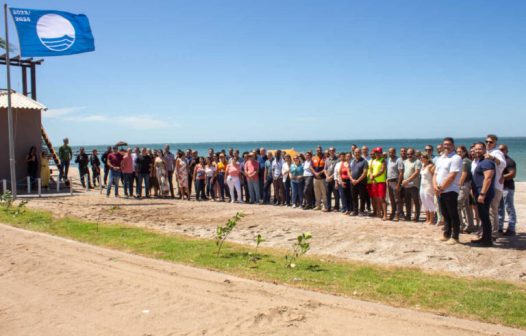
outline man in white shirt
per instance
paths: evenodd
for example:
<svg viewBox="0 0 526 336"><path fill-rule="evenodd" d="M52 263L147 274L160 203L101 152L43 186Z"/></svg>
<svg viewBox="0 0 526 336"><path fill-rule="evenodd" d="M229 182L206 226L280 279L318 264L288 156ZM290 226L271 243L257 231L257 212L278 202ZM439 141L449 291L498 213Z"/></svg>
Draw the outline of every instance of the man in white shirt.
<svg viewBox="0 0 526 336"><path fill-rule="evenodd" d="M275 205L284 205L285 201L284 196L284 188L282 170L284 162L281 150L277 150L276 153L275 158L271 165L272 171L273 184L276 201Z"/></svg>
<svg viewBox="0 0 526 336"><path fill-rule="evenodd" d="M504 180L502 176L503 172L506 167L506 162L505 155L498 149L497 145L498 137L493 134L489 134L486 138L486 147L487 151L485 157L485 158L490 160L494 162L496 167L495 173L494 186L495 192L494 196L490 205L490 217L492 225L493 237L495 237L498 232L499 226L498 209L503 195L504 185L503 186Z"/></svg>
<svg viewBox="0 0 526 336"><path fill-rule="evenodd" d="M452 245L459 242L460 224L458 209L458 195L460 188L459 184L461 175L462 165L462 158L455 153L454 141L450 136L443 139L443 150L440 156L436 161L435 173L433 179L433 185L435 192L438 196L439 205L445 222L444 234L441 240L447 242Z"/></svg>
<svg viewBox="0 0 526 336"><path fill-rule="evenodd" d="M312 154L310 151L305 154L305 160L303 164L304 176L305 183L304 188L304 197L305 203L304 210L312 209L315 203L314 196L314 188L313 183L314 175L311 170L312 166Z"/></svg>

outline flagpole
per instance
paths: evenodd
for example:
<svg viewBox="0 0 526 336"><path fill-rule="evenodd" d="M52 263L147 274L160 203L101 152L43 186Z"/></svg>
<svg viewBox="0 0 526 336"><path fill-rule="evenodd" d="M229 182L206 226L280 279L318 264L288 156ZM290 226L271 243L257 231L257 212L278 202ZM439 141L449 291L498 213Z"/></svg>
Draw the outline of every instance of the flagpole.
<svg viewBox="0 0 526 336"><path fill-rule="evenodd" d="M6 63L7 85L7 106L8 120L9 154L10 164L11 186L11 192L14 198L16 198L17 194L16 174L15 165L15 148L13 126L13 115L11 103L11 92L10 69L9 43L8 28L8 8L7 4L4 4L5 31L6 53Z"/></svg>

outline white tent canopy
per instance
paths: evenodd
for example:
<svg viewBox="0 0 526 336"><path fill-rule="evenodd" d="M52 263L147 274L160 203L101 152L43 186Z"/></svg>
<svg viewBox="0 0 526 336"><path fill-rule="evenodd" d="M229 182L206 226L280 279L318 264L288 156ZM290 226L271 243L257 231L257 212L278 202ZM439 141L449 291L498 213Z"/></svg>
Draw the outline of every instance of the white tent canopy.
<svg viewBox="0 0 526 336"><path fill-rule="evenodd" d="M11 105L13 109L24 109L43 110L47 110L47 107L40 103L34 100L19 93L15 92L11 92ZM7 91L0 91L0 108L7 109Z"/></svg>

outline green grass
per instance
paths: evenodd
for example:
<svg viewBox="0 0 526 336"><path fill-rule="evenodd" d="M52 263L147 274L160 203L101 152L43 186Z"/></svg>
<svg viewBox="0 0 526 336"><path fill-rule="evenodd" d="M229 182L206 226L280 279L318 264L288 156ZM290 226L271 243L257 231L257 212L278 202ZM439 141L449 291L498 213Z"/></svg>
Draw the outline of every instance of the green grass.
<svg viewBox="0 0 526 336"><path fill-rule="evenodd" d="M287 284L293 286L330 293L352 296L364 300L379 302L395 306L424 310L457 317L468 318L526 329L526 286L519 284L493 280L464 278L448 275L424 272L416 269L397 267L386 267L313 256L300 258L295 269L285 268L285 251L266 249L259 249L261 259L256 263L248 260L255 247L228 243L224 246L220 257L216 257L216 247L213 240L193 239L177 235L169 235L134 227L100 224L73 218L54 219L48 212L28 210L16 217L0 208L0 222L35 231L43 232L84 242L156 258L224 272L248 278ZM312 237L312 243L316 244L316 237Z"/></svg>

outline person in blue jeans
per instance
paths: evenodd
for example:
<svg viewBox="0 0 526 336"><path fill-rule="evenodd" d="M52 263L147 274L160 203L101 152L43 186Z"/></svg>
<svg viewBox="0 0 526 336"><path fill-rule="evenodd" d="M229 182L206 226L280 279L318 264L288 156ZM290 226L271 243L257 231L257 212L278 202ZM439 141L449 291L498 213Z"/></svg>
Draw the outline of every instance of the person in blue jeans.
<svg viewBox="0 0 526 336"><path fill-rule="evenodd" d="M119 182L122 176L121 173L121 164L123 159L123 155L118 151L118 147L114 145L112 153L108 155L108 163L110 170L110 180L107 187L107 191L106 196L109 197L111 190L112 184L114 187L115 197L119 197Z"/></svg>
<svg viewBox="0 0 526 336"><path fill-rule="evenodd" d="M145 195L148 199L150 197L149 192L149 180L152 167L153 160L148 154L147 148L143 148L141 154L137 155L135 162L135 167L137 175L136 195L135 197L140 199L142 196L142 186L144 180L145 191Z"/></svg>
<svg viewBox="0 0 526 336"><path fill-rule="evenodd" d="M292 208L301 207L303 204L304 179L303 173L304 173L302 161L301 163L300 158L297 154L293 160L292 164L290 166L290 173L292 193Z"/></svg>
<svg viewBox="0 0 526 336"><path fill-rule="evenodd" d="M503 172L504 183L503 196L500 203L499 210L499 232L506 236L512 236L516 234L516 213L514 203L514 196L515 188L514 179L516 175L516 162L512 158L508 156L508 146L504 144L500 144L499 149L504 155L506 160L506 167ZM506 212L508 215L508 225L507 230L503 232L505 216Z"/></svg>

